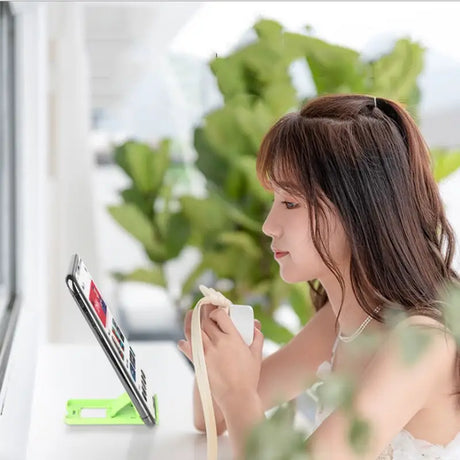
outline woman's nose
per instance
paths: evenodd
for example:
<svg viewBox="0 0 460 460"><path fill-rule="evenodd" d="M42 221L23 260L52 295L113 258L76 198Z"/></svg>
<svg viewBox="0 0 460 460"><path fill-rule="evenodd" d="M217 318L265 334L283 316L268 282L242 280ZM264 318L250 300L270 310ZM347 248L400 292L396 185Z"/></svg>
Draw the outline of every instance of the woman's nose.
<svg viewBox="0 0 460 460"><path fill-rule="evenodd" d="M280 233L280 227L276 222L273 215L273 210L271 210L267 216L262 226L262 230L265 235L272 237L278 237Z"/></svg>

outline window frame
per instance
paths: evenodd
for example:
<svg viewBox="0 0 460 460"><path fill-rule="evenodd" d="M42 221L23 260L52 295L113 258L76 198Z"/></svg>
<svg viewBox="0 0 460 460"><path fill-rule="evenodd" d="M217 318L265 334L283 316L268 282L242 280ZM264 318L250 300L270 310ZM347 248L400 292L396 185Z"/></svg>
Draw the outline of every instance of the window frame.
<svg viewBox="0 0 460 460"><path fill-rule="evenodd" d="M16 50L15 41L15 18L9 2L0 2L0 9L0 161L5 166L4 171L0 171L2 179L0 198L2 200L1 207L5 206L4 221L0 221L0 240L1 248L0 255L4 278L0 321L0 394L4 393L4 387L10 354L19 312L19 297L17 291L17 180L16 131L16 90L15 86L16 68L15 56ZM3 398L0 398L0 415L3 409Z"/></svg>

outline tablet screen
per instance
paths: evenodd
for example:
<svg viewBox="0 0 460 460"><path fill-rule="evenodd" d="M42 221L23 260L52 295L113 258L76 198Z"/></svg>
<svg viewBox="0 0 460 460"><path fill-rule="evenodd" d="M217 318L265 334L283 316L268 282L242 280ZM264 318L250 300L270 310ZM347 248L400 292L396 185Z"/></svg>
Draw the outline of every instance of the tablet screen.
<svg viewBox="0 0 460 460"><path fill-rule="evenodd" d="M75 278L87 302L90 305L91 313L98 325L100 330L108 337L114 352L120 359L124 367L150 410L151 414L155 414L153 403L153 399L148 387L145 372L139 364L134 351L128 340L125 336L103 298L95 283L87 269L83 261L79 259L75 272Z"/></svg>

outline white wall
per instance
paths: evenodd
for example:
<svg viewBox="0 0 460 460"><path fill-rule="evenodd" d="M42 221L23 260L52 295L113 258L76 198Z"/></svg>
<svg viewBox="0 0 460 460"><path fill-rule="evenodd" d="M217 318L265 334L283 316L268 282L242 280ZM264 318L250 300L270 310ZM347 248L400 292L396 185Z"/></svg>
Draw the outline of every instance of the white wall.
<svg viewBox="0 0 460 460"><path fill-rule="evenodd" d="M49 301L46 320L46 336L48 341L74 343L91 341L91 332L73 300L64 281L72 254L77 252L85 261L95 279L99 279L98 260L96 251L98 234L94 224L93 159L89 146L90 114L89 72L84 37L83 5L75 2L69 3L50 3L47 7L49 50L49 109L50 119L47 181L49 201L48 214L49 223L48 230L49 247L48 254L48 287Z"/></svg>

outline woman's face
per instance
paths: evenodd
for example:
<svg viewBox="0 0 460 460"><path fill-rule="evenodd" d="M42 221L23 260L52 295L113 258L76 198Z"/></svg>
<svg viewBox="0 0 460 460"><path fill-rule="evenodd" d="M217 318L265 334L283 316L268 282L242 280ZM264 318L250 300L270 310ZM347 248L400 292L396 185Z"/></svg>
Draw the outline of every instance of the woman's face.
<svg viewBox="0 0 460 460"><path fill-rule="evenodd" d="M331 273L325 264L314 246L311 236L307 204L282 189L275 189L273 205L262 227L263 232L273 240L271 245L275 258L280 266L280 275L283 280L290 283L320 279ZM338 217L325 207L326 216L330 225L329 245L328 249L334 262L340 267L349 258L349 249L343 228Z"/></svg>

